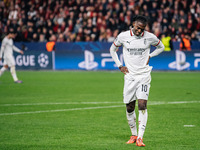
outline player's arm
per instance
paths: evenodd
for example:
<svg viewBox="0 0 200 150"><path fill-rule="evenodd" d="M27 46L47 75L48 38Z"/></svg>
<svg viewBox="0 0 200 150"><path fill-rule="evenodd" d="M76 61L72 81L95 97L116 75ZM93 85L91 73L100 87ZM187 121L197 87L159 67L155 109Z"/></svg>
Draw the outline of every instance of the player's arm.
<svg viewBox="0 0 200 150"><path fill-rule="evenodd" d="M118 67L122 66L122 65L117 54L117 51L119 47L117 46L113 43L110 48L110 52L111 56Z"/></svg>
<svg viewBox="0 0 200 150"><path fill-rule="evenodd" d="M153 41L154 41L152 45L156 47L156 48L153 52L149 54L149 58L146 64L147 66L149 63L150 58L158 55L162 52L164 51L164 46L162 42L155 36L154 35Z"/></svg>
<svg viewBox="0 0 200 150"><path fill-rule="evenodd" d="M13 44L13 50L19 53L24 54L24 52L15 46Z"/></svg>
<svg viewBox="0 0 200 150"><path fill-rule="evenodd" d="M116 64L120 70L121 72L125 74L129 72L128 71L127 67L123 66L121 63L117 54L117 49L118 51L119 46L118 46L114 43L113 43L110 48L110 52L111 56Z"/></svg>
<svg viewBox="0 0 200 150"><path fill-rule="evenodd" d="M157 45L153 45L157 48L151 53L150 52L150 56L149 54L150 58L158 55L162 52L164 51L164 47L163 43L159 40L158 44Z"/></svg>
<svg viewBox="0 0 200 150"><path fill-rule="evenodd" d="M6 45L4 41L3 41L1 46L0 55L0 61L2 59L5 48L5 44Z"/></svg>
<svg viewBox="0 0 200 150"><path fill-rule="evenodd" d="M157 48L151 53L150 53L149 57L150 55L150 58L158 55L162 52L164 51L164 46L162 42L153 34L151 34L151 45Z"/></svg>

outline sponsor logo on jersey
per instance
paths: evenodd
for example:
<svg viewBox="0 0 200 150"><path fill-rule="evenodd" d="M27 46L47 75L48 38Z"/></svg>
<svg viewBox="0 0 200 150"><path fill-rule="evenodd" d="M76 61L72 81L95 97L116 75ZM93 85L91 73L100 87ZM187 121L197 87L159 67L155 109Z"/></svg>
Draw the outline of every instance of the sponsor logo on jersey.
<svg viewBox="0 0 200 150"><path fill-rule="evenodd" d="M127 50L130 54L131 55L142 55L142 53L146 50L143 48L127 48Z"/></svg>

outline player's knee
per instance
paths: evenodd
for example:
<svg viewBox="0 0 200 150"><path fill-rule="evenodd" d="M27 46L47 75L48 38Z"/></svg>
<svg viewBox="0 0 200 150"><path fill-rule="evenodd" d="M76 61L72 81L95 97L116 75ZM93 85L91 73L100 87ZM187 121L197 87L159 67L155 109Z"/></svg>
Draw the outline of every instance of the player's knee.
<svg viewBox="0 0 200 150"><path fill-rule="evenodd" d="M134 107L130 105L127 105L126 108L127 108L127 112L130 113L134 111Z"/></svg>
<svg viewBox="0 0 200 150"><path fill-rule="evenodd" d="M127 104L126 103L127 112L130 113L134 111L135 107L135 101L133 101L131 102Z"/></svg>
<svg viewBox="0 0 200 150"><path fill-rule="evenodd" d="M8 65L4 65L4 68L8 69Z"/></svg>
<svg viewBox="0 0 200 150"><path fill-rule="evenodd" d="M143 110L147 109L147 102L145 101L140 102L138 104L138 108L139 110Z"/></svg>
<svg viewBox="0 0 200 150"><path fill-rule="evenodd" d="M130 113L134 111L134 109L132 108L127 108L127 112Z"/></svg>

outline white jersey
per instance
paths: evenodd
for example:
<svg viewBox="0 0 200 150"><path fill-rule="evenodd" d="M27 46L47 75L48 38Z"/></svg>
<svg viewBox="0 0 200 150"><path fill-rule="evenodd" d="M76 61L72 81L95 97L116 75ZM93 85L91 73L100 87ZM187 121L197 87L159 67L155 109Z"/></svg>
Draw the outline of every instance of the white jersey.
<svg viewBox="0 0 200 150"><path fill-rule="evenodd" d="M13 57L13 50L17 52L20 52L20 48L19 50L16 46L13 45L13 40L11 37L10 39L6 36L3 40L2 42L0 54L0 58L2 58L3 55L5 57L3 58L8 58Z"/></svg>
<svg viewBox="0 0 200 150"><path fill-rule="evenodd" d="M150 49L151 45L156 46L160 45L161 47L161 49L159 53L163 51L164 49L164 47L160 40L153 34L149 32L145 31L139 36L135 36L132 31L133 30L129 30L119 34L117 38L115 40L113 44L117 47L123 46L123 54L125 65L128 68L129 72L126 76L127 78L132 79L139 76L144 75L144 76L149 75L152 69L153 68L148 65L146 65L150 55L152 58L155 54L151 56L150 51ZM119 67L119 63L115 61L118 65Z"/></svg>

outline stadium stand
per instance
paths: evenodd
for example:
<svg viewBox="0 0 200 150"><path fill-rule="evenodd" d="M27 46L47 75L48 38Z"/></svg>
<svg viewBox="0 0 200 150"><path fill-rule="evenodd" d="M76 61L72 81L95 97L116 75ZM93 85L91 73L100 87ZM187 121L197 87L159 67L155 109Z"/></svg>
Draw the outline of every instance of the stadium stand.
<svg viewBox="0 0 200 150"><path fill-rule="evenodd" d="M162 34L170 33L172 41L181 41L181 36L186 34L190 36L192 40L200 40L200 4L199 0L134 0L136 1L128 0L52 0L5 0L0 2L0 30L1 40L6 33L8 32L9 28L13 28L18 33L15 41L20 42L20 41L31 42L45 42L50 40L50 38L55 37L55 42L93 41L112 42L119 32L131 28L133 15L143 15L149 18L149 23L146 29L152 32L160 38Z"/></svg>

